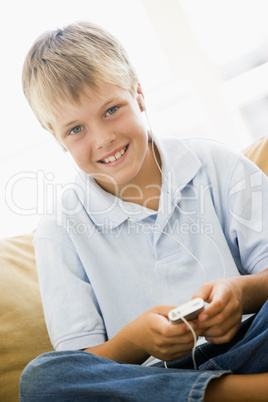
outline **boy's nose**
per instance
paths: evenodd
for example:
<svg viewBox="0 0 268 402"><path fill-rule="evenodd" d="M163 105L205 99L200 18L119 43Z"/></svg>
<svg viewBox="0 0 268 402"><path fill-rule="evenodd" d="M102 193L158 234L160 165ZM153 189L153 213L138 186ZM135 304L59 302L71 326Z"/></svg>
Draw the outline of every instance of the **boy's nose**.
<svg viewBox="0 0 268 402"><path fill-rule="evenodd" d="M96 130L94 137L95 146L97 149L102 148L108 147L116 138L116 137L115 133L110 131L104 130Z"/></svg>

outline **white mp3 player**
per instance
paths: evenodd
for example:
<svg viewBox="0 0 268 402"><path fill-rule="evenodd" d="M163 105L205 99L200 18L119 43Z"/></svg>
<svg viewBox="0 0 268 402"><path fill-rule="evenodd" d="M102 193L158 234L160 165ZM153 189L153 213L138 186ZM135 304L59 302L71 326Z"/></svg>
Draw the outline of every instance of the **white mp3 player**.
<svg viewBox="0 0 268 402"><path fill-rule="evenodd" d="M168 317L171 323L176 324L184 321L180 318L183 317L188 321L195 320L204 308L205 304L202 298L196 298L184 304L173 309L169 312Z"/></svg>

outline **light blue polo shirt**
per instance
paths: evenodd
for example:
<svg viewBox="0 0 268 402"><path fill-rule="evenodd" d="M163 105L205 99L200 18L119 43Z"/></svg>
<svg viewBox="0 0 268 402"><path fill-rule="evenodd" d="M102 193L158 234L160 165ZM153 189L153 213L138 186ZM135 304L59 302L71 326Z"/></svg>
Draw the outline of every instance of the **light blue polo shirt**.
<svg viewBox="0 0 268 402"><path fill-rule="evenodd" d="M48 331L55 350L82 349L98 345L113 337L122 327L148 309L158 304L179 305L190 300L194 292L207 281L242 274L254 274L268 267L268 179L254 164L241 155L214 141L203 139L188 139L167 138L156 140L161 157L163 174L159 211L147 209L137 204L125 202L101 189L92 178L81 172L72 186L65 187L53 213L42 218L35 236L35 247L42 299Z"/></svg>

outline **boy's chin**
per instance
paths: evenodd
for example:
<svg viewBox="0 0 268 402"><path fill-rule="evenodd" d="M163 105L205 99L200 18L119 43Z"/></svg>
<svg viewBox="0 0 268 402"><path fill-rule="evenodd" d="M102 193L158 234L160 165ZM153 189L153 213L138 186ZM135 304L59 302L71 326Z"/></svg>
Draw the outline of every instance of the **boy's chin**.
<svg viewBox="0 0 268 402"><path fill-rule="evenodd" d="M112 185L114 185L114 186L119 184L114 178L114 177L106 173L97 173L93 174L87 173L98 182L100 183L104 183Z"/></svg>

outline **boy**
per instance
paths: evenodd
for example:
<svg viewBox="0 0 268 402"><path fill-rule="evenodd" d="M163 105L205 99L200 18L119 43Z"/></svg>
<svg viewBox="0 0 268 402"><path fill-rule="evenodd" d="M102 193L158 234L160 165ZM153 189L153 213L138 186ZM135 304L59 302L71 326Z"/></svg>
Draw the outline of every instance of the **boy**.
<svg viewBox="0 0 268 402"><path fill-rule="evenodd" d="M72 188L63 193L53 214L41 220L35 239L36 256L45 315L51 341L56 351L37 358L25 370L21 379L21 401L146 400L206 400L265 400L267 395L267 332L268 248L267 237L268 225L267 212L260 205L267 205L268 183L263 174L249 161L212 141L204 140L152 139L152 132L149 136L141 115L145 108L141 86L125 51L115 38L101 28L89 23L77 23L42 35L33 46L25 61L23 72L23 86L26 97L43 127L52 133L60 144L72 157L78 166L78 176ZM171 325L167 314L174 307L196 297L202 297L209 304L194 322ZM194 355L200 370L194 370L190 353L194 345L193 330L195 335L204 337L210 342L200 347ZM242 314L257 313L256 317L251 317L241 325ZM166 371L162 361L168 361ZM152 357L159 359L152 363Z"/></svg>

